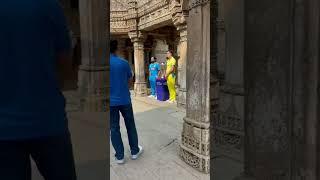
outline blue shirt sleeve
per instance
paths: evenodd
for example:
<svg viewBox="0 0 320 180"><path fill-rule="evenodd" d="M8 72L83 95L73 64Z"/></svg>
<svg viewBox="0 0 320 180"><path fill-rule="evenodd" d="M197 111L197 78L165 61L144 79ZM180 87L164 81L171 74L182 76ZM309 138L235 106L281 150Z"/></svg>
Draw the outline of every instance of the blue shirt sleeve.
<svg viewBox="0 0 320 180"><path fill-rule="evenodd" d="M47 0L48 4L48 10L47 12L52 25L53 34L55 47L57 55L58 54L67 54L71 52L71 41L70 32L68 28L65 16L62 8L57 0Z"/></svg>

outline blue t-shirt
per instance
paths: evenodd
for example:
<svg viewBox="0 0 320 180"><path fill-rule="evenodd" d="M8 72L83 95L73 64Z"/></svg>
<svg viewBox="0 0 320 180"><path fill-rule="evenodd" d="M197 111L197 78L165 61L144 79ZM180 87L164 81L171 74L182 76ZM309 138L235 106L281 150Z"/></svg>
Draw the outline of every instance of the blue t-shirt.
<svg viewBox="0 0 320 180"><path fill-rule="evenodd" d="M39 137L59 135L66 132L67 128L67 122L65 116L65 100L59 89L56 71L56 67L57 55L66 53L70 51L70 42L69 31L66 25L65 19L62 8L58 4L57 0L1 0L0 5L0 20L1 24L0 33L0 82L1 86L0 91L0 140L37 138Z"/></svg>
<svg viewBox="0 0 320 180"><path fill-rule="evenodd" d="M149 65L150 78L151 77L157 77L158 75L159 70L160 72L160 65L157 63L153 63Z"/></svg>
<svg viewBox="0 0 320 180"><path fill-rule="evenodd" d="M113 54L111 54L110 57L110 106L115 106L126 105L131 104L131 100L129 88L129 84L128 83L130 78L132 78L132 72L130 66L128 62Z"/></svg>

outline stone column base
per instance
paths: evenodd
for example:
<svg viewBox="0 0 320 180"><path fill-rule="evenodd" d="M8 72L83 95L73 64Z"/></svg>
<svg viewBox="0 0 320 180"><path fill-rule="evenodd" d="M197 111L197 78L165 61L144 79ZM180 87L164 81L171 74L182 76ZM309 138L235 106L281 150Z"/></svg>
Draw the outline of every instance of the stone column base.
<svg viewBox="0 0 320 180"><path fill-rule="evenodd" d="M105 66L100 67L88 66L80 66L79 70L78 87L79 94L80 98L80 111L85 112L106 112L109 108L107 104L108 100L109 93L109 89L107 86L109 80L107 72L107 67Z"/></svg>
<svg viewBox="0 0 320 180"><path fill-rule="evenodd" d="M191 166L192 167L196 169L201 172L208 174L210 173L210 156L206 156L196 153L192 150L182 145L180 145L180 156L184 162L185 162Z"/></svg>
<svg viewBox="0 0 320 180"><path fill-rule="evenodd" d="M107 112L109 109L109 107L107 107L107 100L106 98L98 97L85 97L80 99L80 111L83 112Z"/></svg>
<svg viewBox="0 0 320 180"><path fill-rule="evenodd" d="M149 95L147 93L147 86L146 82L136 82L134 85L134 92L135 96L142 97Z"/></svg>
<svg viewBox="0 0 320 180"><path fill-rule="evenodd" d="M198 122L186 117L184 120L182 135L182 139L180 147L180 155L183 161L184 161L192 167L200 171L205 173L209 173L210 171L210 147L209 149L210 143L210 135L209 131L210 125L209 123Z"/></svg>

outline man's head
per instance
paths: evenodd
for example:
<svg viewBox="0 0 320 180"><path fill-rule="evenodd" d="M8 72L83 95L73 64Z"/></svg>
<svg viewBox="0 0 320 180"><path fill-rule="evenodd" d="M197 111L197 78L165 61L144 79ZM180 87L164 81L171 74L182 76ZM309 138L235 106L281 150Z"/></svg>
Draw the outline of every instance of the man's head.
<svg viewBox="0 0 320 180"><path fill-rule="evenodd" d="M173 51L172 50L168 50L167 53L167 57L168 59L172 58L173 54Z"/></svg>
<svg viewBox="0 0 320 180"><path fill-rule="evenodd" d="M151 57L151 63L155 63L157 60L157 58L155 57Z"/></svg>
<svg viewBox="0 0 320 180"><path fill-rule="evenodd" d="M112 40L110 43L110 53L112 54L116 54L118 49L118 44L117 40Z"/></svg>

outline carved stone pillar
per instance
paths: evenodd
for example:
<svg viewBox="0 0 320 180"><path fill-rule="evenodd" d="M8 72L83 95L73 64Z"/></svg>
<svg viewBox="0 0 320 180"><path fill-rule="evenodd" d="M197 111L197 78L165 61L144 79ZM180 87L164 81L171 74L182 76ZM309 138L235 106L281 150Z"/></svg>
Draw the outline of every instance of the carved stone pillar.
<svg viewBox="0 0 320 180"><path fill-rule="evenodd" d="M246 101L245 118L245 136L246 140L245 147L245 172L241 179L272 180L276 179L283 180L316 180L320 179L319 163L320 155L319 149L320 145L319 100L320 94L319 90L320 84L319 74L320 70L319 59L320 40L319 36L320 4L319 0L304 0L297 2L293 0L275 1L264 1L246 0L246 21L245 68ZM259 21L252 20L259 19Z"/></svg>
<svg viewBox="0 0 320 180"><path fill-rule="evenodd" d="M106 36L106 32L109 33L109 26L106 18L109 16L106 10L110 4L105 0L81 0L79 1L81 32L82 62L79 68L79 82L78 86L81 97L81 110L86 111L97 112L95 111L103 112L107 110L107 95L109 94L108 81L109 80L108 73L109 69L107 52L108 46L107 44L109 36Z"/></svg>
<svg viewBox="0 0 320 180"><path fill-rule="evenodd" d="M186 17L187 19L187 13L182 13L182 9L180 4L177 4L173 7L175 7L175 11L173 15L173 20L174 24L177 28L178 32L180 36L180 40L178 46L178 52L177 52L179 57L177 67L178 67L177 71L177 103L178 107L185 108L186 108L186 95L187 91L186 84L186 72L187 52L187 45L188 47L187 40L187 22Z"/></svg>
<svg viewBox="0 0 320 180"><path fill-rule="evenodd" d="M210 117L209 119L210 111L210 70L210 4L207 0L200 4L193 1L189 2L190 9L189 14L187 31L188 29L187 75L187 91L186 116L184 119L180 155L185 162L196 169L205 173L209 173L210 163Z"/></svg>
<svg viewBox="0 0 320 180"><path fill-rule="evenodd" d="M130 32L129 35L130 38L133 43L134 49L134 56L135 74L135 78L134 91L136 96L146 96L147 94L147 87L145 75L145 69L144 50L144 39L143 34L139 31L135 32Z"/></svg>

